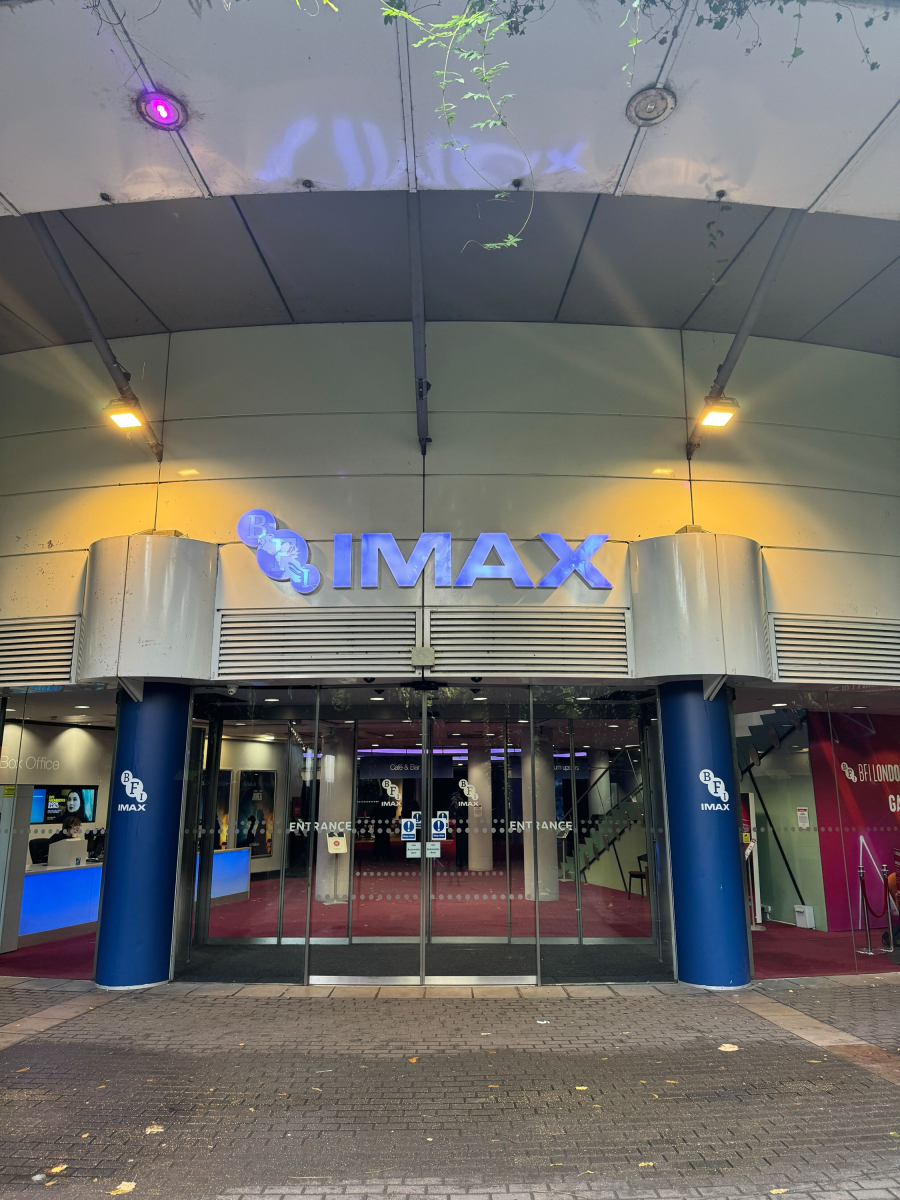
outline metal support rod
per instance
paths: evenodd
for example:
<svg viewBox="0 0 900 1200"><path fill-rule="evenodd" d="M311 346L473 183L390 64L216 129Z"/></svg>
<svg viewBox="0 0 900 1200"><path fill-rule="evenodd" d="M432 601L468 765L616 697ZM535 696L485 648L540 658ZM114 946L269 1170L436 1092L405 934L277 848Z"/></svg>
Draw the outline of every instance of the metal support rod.
<svg viewBox="0 0 900 1200"><path fill-rule="evenodd" d="M427 395L431 386L426 377L426 349L424 279L422 255L421 220L419 194L416 190L407 193L407 206L413 348L416 406L417 435L422 455L426 454L427 444L432 440L429 436Z"/></svg>
<svg viewBox="0 0 900 1200"><path fill-rule="evenodd" d="M209 715L205 766L204 770L202 806L200 812L199 830L197 898L195 916L194 945L205 945L208 939L211 902L211 891L215 846L215 837L222 742L223 718L217 708Z"/></svg>
<svg viewBox="0 0 900 1200"><path fill-rule="evenodd" d="M321 688L320 684L316 689L315 711L312 744L312 764L308 782L305 777L308 772L304 771L304 786L309 789L306 870L306 909L304 947L303 985L308 987L310 975L310 956L312 895L316 865L314 857L314 831L318 816L318 758Z"/></svg>
<svg viewBox="0 0 900 1200"><path fill-rule="evenodd" d="M791 210L786 220L729 349L724 361L719 367L708 396L715 399L722 397L739 358L752 332L768 291L776 276L805 214L805 210Z"/></svg>
<svg viewBox="0 0 900 1200"><path fill-rule="evenodd" d="M537 986L541 985L542 978L541 965L540 923L540 912L539 908L540 898L539 861L537 836L536 803L535 729L533 685L529 684L529 722L531 797L531 821L535 934L535 981ZM524 773L524 762L521 769Z"/></svg>
<svg viewBox="0 0 900 1200"><path fill-rule="evenodd" d="M143 418L142 433L157 461L162 461L163 449L143 411L130 383L130 374L121 366L100 327L98 321L71 270L51 234L41 213L27 214L26 219L60 281L83 320L91 339L121 398L140 411Z"/></svg>
<svg viewBox="0 0 900 1200"><path fill-rule="evenodd" d="M893 915L891 909L891 897L888 882L888 869L886 865L882 865L881 871L885 886L886 911L888 927L888 954L893 954L895 948L893 930Z"/></svg>
<svg viewBox="0 0 900 1200"><path fill-rule="evenodd" d="M723 362L719 367L706 399L707 403L723 400L726 387L748 340L752 333L769 289L774 281L803 218L806 210L791 210L783 226ZM696 421L686 444L686 456L689 462L700 445L703 434L702 412Z"/></svg>

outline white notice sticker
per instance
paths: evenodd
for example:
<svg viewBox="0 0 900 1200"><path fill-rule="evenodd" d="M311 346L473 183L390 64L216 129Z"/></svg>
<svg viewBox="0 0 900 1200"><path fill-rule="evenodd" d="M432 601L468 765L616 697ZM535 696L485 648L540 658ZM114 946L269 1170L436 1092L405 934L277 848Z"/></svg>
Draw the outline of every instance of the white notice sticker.
<svg viewBox="0 0 900 1200"><path fill-rule="evenodd" d="M407 842L406 844L406 857L409 859L421 859L421 842Z"/></svg>
<svg viewBox="0 0 900 1200"><path fill-rule="evenodd" d="M426 858L430 858L435 859L440 858L441 844L439 841L432 841L430 840L426 842Z"/></svg>
<svg viewBox="0 0 900 1200"><path fill-rule="evenodd" d="M797 823L799 829L810 829L809 811L808 807L797 807Z"/></svg>

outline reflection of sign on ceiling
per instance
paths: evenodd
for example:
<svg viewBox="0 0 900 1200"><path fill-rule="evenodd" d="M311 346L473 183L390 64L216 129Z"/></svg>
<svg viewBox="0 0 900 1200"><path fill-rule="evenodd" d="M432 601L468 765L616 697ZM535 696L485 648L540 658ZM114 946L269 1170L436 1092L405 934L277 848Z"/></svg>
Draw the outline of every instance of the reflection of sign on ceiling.
<svg viewBox="0 0 900 1200"><path fill-rule="evenodd" d="M518 588L559 588L571 575L577 575L592 589L612 589L612 585L590 561L608 539L609 534L591 534L574 548L558 533L540 533L540 540L556 555L557 563L535 584L506 532L481 532L454 580L453 575L451 533L422 533L407 560L391 533L363 533L360 540L359 579L361 588L377 588L380 583L380 568L382 560L397 586L409 589L417 584L432 556L434 587L468 588L481 579L508 579ZM237 532L242 542L256 552L258 566L270 579L290 582L293 589L305 595L314 591L323 583L320 570L309 562L309 544L299 533L277 527L276 518L266 510L254 509L245 512L238 521ZM333 543L332 588L352 588L355 562L352 534L334 534Z"/></svg>

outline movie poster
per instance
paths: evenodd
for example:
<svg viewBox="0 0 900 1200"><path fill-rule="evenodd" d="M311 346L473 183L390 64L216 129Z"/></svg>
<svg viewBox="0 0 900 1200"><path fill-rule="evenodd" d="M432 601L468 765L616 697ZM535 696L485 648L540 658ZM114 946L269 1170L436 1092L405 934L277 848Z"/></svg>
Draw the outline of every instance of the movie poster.
<svg viewBox="0 0 900 1200"><path fill-rule="evenodd" d="M276 775L275 771L253 771L241 770L239 780L239 794L235 844L237 848L250 847L252 858L271 856L274 830L275 795Z"/></svg>
<svg viewBox="0 0 900 1200"><path fill-rule="evenodd" d="M94 822L97 788L78 785L65 785L48 787L34 787L32 791L32 804L31 823L60 824L66 816L75 816L84 824Z"/></svg>

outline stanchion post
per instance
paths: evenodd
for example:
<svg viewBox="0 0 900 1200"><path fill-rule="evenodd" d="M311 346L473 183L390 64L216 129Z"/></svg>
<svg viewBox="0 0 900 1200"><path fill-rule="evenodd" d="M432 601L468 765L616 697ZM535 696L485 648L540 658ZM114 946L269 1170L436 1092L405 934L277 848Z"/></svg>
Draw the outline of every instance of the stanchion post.
<svg viewBox="0 0 900 1200"><path fill-rule="evenodd" d="M867 947L858 953L873 957L875 953L872 948L871 941L871 936L867 900L865 892L864 871L864 867L861 863L859 869L860 891L867 943Z"/></svg>
<svg viewBox="0 0 900 1200"><path fill-rule="evenodd" d="M895 948L893 930L893 917L891 909L891 900L888 882L888 870L887 865L882 864L881 870L885 888L885 905L888 927L888 954L892 954Z"/></svg>

